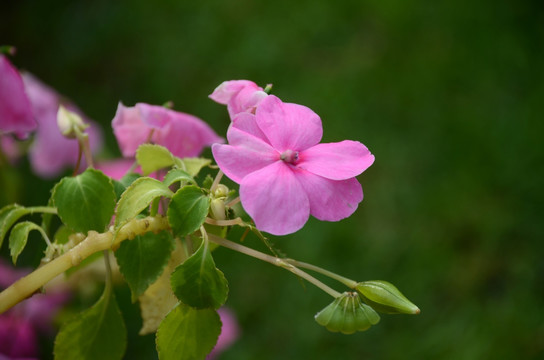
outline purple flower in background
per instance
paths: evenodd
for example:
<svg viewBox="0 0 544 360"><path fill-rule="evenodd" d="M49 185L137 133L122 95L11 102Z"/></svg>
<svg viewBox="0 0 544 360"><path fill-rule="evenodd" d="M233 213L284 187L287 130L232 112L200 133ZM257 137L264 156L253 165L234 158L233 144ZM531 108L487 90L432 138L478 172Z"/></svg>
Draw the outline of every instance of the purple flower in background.
<svg viewBox="0 0 544 360"><path fill-rule="evenodd" d="M52 326L52 322L59 308L69 300L69 294L63 290L59 290L46 294L38 294L20 303L5 313L0 316L0 360L7 359L14 360L37 359L39 347L38 340L38 335L52 335L54 330ZM22 276L26 275L30 271L14 269L0 259L0 288L6 288Z"/></svg>
<svg viewBox="0 0 544 360"><path fill-rule="evenodd" d="M197 117L165 108L165 107L139 103L132 107L126 107L120 102L117 111L112 123L113 130L118 142L123 157L134 157L138 146L148 142L164 146L177 157L193 157L199 155L205 147L222 140L207 124Z"/></svg>
<svg viewBox="0 0 544 360"><path fill-rule="evenodd" d="M86 122L91 124L88 130L90 145L93 152L97 152L100 148L102 143L102 135L99 126L95 123L85 118L83 114L74 105L67 103L52 89L42 83L32 75L28 73L23 73L22 76L24 83L26 92L30 100L34 117L38 123L38 127L34 141L29 151L30 161L33 171L38 175L45 178L52 178L56 176L66 168L75 166L78 158L79 145L76 139L68 139L62 135L57 125L57 112L61 103L66 106L69 110L76 112L82 116Z"/></svg>
<svg viewBox="0 0 544 360"><path fill-rule="evenodd" d="M15 133L22 138L29 132L35 129L37 125L33 117L30 102L25 91L23 81L18 71L9 61L6 56L0 54L0 133Z"/></svg>
<svg viewBox="0 0 544 360"><path fill-rule="evenodd" d="M264 99L256 109L256 114L242 113L235 117L227 133L228 145L214 144L212 148L213 155L219 167L229 178L240 184L240 197L243 207L252 218L259 229L276 235L290 234L298 230L306 223L310 214L320 220L338 221L351 215L363 198L362 187L355 177L368 168L374 161L374 157L366 147L359 142L348 140L336 143L319 143L322 137L322 126L320 117L307 107L283 102L275 96L271 95Z"/></svg>
<svg viewBox="0 0 544 360"><path fill-rule="evenodd" d="M231 118L232 120L236 114L243 112L249 112L254 113L256 108L259 104L267 95L267 93L263 91L263 89L251 81L245 80L233 80L229 81L225 81L217 87L209 97L218 103L226 105Z"/></svg>
<svg viewBox="0 0 544 360"><path fill-rule="evenodd" d="M223 307L218 310L222 324L222 328L217 342L214 348L211 353L207 357L207 359L210 360L216 357L233 343L239 336L239 328L235 317L233 313L228 309Z"/></svg>

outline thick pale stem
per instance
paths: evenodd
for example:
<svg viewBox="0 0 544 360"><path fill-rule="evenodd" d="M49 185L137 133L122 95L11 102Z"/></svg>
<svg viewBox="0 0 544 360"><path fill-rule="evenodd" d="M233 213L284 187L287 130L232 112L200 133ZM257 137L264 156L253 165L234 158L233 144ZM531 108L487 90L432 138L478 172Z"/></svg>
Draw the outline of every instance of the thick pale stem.
<svg viewBox="0 0 544 360"><path fill-rule="evenodd" d="M206 223L217 226L228 226L239 225L243 223L244 222L243 221L240 217L230 220L218 220L210 218L206 218L205 221Z"/></svg>
<svg viewBox="0 0 544 360"><path fill-rule="evenodd" d="M0 293L0 314L4 312L19 302L32 295L48 282L60 274L72 267L77 265L83 260L96 252L106 250L117 247L119 243L127 239L132 239L136 236L150 231L157 232L167 229L169 226L166 218L158 216L131 220L119 230L114 237L114 229L104 233L98 233L93 231L89 231L88 236L80 243L69 251L44 265L28 275L22 278Z"/></svg>
<svg viewBox="0 0 544 360"><path fill-rule="evenodd" d="M341 296L341 294L315 278L307 273L288 263L282 259L275 257L269 255L247 247L212 234L208 234L209 240L217 244L231 249L247 255L283 268L310 282L311 283L335 298Z"/></svg>
<svg viewBox="0 0 544 360"><path fill-rule="evenodd" d="M219 170L210 188L210 192L213 194L215 190L219 184L223 176L223 172L220 170Z"/></svg>

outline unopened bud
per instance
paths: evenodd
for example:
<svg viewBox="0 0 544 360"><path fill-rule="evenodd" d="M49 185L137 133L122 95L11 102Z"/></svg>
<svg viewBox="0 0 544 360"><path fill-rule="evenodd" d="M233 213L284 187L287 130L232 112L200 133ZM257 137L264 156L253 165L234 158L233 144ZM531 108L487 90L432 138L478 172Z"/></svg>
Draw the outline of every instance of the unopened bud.
<svg viewBox="0 0 544 360"><path fill-rule="evenodd" d="M223 199L219 199L215 198L217 199L212 199L210 203L210 211L212 218L216 219L217 220L226 220L226 209L225 204Z"/></svg>
<svg viewBox="0 0 544 360"><path fill-rule="evenodd" d="M332 332L341 332L345 334L351 334L357 331L362 331L366 330L380 321L380 316L369 306L362 303L359 295L355 292L345 292L315 316L316 322L325 327Z"/></svg>
<svg viewBox="0 0 544 360"><path fill-rule="evenodd" d="M229 191L228 187L222 184L219 184L214 191L214 195L213 193L214 198L226 198L228 195Z"/></svg>
<svg viewBox="0 0 544 360"><path fill-rule="evenodd" d="M356 289L362 296L364 301L369 305L376 310L384 313L393 314L401 313L406 314L420 314L420 309L403 295L394 285L388 282L380 280L376 280L374 281L366 281L357 284Z"/></svg>
<svg viewBox="0 0 544 360"><path fill-rule="evenodd" d="M62 105L60 105L57 115L57 125L62 135L66 137L71 139L76 138L76 131L82 132L89 126L84 123L81 117L77 113L69 111Z"/></svg>

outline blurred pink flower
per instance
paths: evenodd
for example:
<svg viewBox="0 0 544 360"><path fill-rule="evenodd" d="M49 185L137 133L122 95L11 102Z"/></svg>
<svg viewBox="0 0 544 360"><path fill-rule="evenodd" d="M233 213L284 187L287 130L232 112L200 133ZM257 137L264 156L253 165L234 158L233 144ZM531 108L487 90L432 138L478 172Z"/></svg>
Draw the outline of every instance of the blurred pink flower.
<svg viewBox="0 0 544 360"><path fill-rule="evenodd" d="M57 126L57 114L60 103L65 105L68 109L77 113L83 117L85 121L91 125L87 130L91 148L94 153L101 149L102 141L102 136L101 131L98 125L85 117L73 104L68 103L58 94L52 89L42 83L32 75L28 73L23 73L22 76L25 86L25 88L31 103L34 116L38 123L38 127L33 144L30 149L30 161L33 171L38 175L45 178L52 178L56 176L68 167L73 167L77 163L79 147L77 140L73 139L68 139L63 136Z"/></svg>
<svg viewBox="0 0 544 360"><path fill-rule="evenodd" d="M217 87L209 97L218 103L226 105L231 118L232 120L236 114L243 112L249 112L254 113L257 106L267 95L267 93L263 91L263 89L253 82L246 80L232 80L230 81L225 81Z"/></svg>
<svg viewBox="0 0 544 360"><path fill-rule="evenodd" d="M114 179L119 181L123 176L127 174L128 170L131 168L134 163L135 159L126 159L122 158L120 159L116 159L98 162L95 164L95 168L102 171L106 175Z"/></svg>
<svg viewBox="0 0 544 360"><path fill-rule="evenodd" d="M25 92L23 81L18 71L9 61L6 56L0 54L0 133L15 133L22 138L29 132L35 129L37 125L33 117L30 102Z"/></svg>
<svg viewBox="0 0 544 360"><path fill-rule="evenodd" d="M205 147L222 140L207 124L197 117L165 108L165 107L139 103L132 107L126 107L120 102L117 111L112 123L113 130L118 142L123 157L134 157L139 145L148 142L164 146L177 157L193 157L199 155Z"/></svg>
<svg viewBox="0 0 544 360"><path fill-rule="evenodd" d="M229 145L215 144L212 148L213 155L221 170L234 181L240 184L240 197L243 207L252 218L259 229L276 235L293 233L303 227L311 214L319 220L338 221L351 215L363 198L362 187L355 177L368 168L374 161L374 157L364 145L359 142L348 140L336 143L319 143L322 137L322 126L320 117L305 106L283 102L275 96L271 95L264 99L256 109L256 114L242 113L235 117L227 133Z"/></svg>
<svg viewBox="0 0 544 360"><path fill-rule="evenodd" d="M0 152L5 155L9 163L15 164L21 156L22 152L18 146L17 141L10 135L0 135Z"/></svg>
<svg viewBox="0 0 544 360"><path fill-rule="evenodd" d="M59 308L69 300L69 293L62 289L57 289L57 291L46 294L37 294L25 300L0 316L0 360L5 359L18 360L37 358L39 346L38 339L38 334L48 335L51 336L54 330L52 324L54 318ZM21 277L29 273L29 271L15 269L7 264L2 260L0 260L0 288L6 288Z"/></svg>
<svg viewBox="0 0 544 360"><path fill-rule="evenodd" d="M207 356L207 360L211 360L217 356L222 352L229 347L236 341L239 336L240 331L235 317L233 313L227 308L222 307L218 311L222 324L222 328L217 342L214 348L211 353Z"/></svg>

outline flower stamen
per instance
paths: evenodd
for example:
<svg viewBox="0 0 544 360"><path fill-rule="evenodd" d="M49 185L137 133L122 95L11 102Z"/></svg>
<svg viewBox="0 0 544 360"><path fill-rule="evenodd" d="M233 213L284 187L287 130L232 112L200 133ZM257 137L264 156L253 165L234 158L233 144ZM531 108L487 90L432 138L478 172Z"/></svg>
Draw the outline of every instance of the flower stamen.
<svg viewBox="0 0 544 360"><path fill-rule="evenodd" d="M285 162L287 163L294 164L299 160L299 151L287 150L280 155L280 159Z"/></svg>

